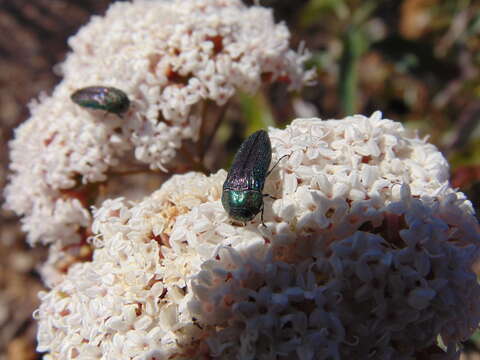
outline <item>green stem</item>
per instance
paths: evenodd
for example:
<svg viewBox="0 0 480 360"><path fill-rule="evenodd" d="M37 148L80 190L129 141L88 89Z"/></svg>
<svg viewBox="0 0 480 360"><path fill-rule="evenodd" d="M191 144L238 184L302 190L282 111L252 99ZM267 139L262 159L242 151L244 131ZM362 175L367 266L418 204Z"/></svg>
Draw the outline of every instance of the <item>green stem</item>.
<svg viewBox="0 0 480 360"><path fill-rule="evenodd" d="M341 108L343 115L349 115L353 114L357 111L358 93L358 76L357 69L361 51L360 38L357 27L350 27L345 34L343 41L343 52L340 63L339 95L340 96Z"/></svg>
<svg viewBox="0 0 480 360"><path fill-rule="evenodd" d="M215 118L215 123L212 130L209 135L205 134L207 138L205 142L203 142L203 146L199 151L200 156L199 157L201 162L203 163L206 154L209 149L218 130L224 118L224 116L227 110L228 106L228 101L226 104L221 107L218 114L216 120ZM199 141L200 143L200 138Z"/></svg>

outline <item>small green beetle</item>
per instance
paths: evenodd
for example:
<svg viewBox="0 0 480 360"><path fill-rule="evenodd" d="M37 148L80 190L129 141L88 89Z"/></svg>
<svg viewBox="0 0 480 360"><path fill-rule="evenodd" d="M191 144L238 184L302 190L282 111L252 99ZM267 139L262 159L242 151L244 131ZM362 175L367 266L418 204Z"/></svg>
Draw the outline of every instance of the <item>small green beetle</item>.
<svg viewBox="0 0 480 360"><path fill-rule="evenodd" d="M113 87L95 86L89 86L75 91L71 96L71 100L75 103L83 107L101 110L116 114L119 116L123 113L127 111L130 105L130 101L127 95L123 91Z"/></svg>
<svg viewBox="0 0 480 360"><path fill-rule="evenodd" d="M249 136L241 145L234 158L231 168L223 185L222 200L223 207L231 218L238 221L245 222L252 220L261 210L262 214L262 223L265 227L263 220L263 197L271 195L262 194L266 178L284 156L280 158L272 169L268 171L272 156L272 152L271 143L267 132L262 129Z"/></svg>

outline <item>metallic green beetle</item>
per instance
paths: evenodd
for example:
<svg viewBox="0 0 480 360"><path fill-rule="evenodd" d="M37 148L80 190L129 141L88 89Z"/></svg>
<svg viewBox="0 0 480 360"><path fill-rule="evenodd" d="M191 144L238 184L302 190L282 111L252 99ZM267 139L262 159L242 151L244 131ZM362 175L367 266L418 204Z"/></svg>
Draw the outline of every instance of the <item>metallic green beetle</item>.
<svg viewBox="0 0 480 360"><path fill-rule="evenodd" d="M234 158L231 168L223 185L222 200L223 207L231 218L238 221L245 222L252 220L262 210L262 224L263 222L263 197L268 195L262 194L272 155L271 143L267 132L262 129L249 136L241 145Z"/></svg>
<svg viewBox="0 0 480 360"><path fill-rule="evenodd" d="M113 87L95 86L89 86L75 91L71 96L71 100L77 104L83 107L102 110L119 115L128 110L130 103L128 96L123 91Z"/></svg>

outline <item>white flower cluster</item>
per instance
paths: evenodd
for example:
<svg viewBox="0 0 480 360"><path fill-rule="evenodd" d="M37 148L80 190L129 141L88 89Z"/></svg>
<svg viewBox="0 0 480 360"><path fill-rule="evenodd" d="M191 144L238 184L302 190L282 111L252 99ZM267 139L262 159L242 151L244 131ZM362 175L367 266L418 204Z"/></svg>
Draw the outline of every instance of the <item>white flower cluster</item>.
<svg viewBox="0 0 480 360"><path fill-rule="evenodd" d="M64 77L51 96L43 96L31 105L31 118L17 129L14 140L11 144L11 180L6 190L7 206L23 216L23 224L30 242L52 243L58 240L65 246L85 240L84 232L91 222L91 215L86 209L90 204L91 189L84 189L85 184L102 182L108 179L107 170L120 167L135 161L147 164L152 169L166 169L185 139L196 141L201 127L202 115L209 106L223 107L238 89L250 93L257 91L262 84L274 81L286 81L292 90L300 88L312 78L313 73L302 68L306 55L289 49L289 32L284 24L274 24L272 10L257 6L247 7L239 0L136 0L132 2L115 2L104 17L96 16L70 40L72 51L59 69ZM125 92L131 101L130 109L122 117L102 111L83 108L72 102L69 96L77 89L93 85L112 86Z"/></svg>
<svg viewBox="0 0 480 360"><path fill-rule="evenodd" d="M479 286L470 265L478 256L480 232L470 201L448 186L448 164L435 147L414 136L409 136L401 124L385 119L377 112L369 118L357 115L340 120L298 119L284 130L270 129L274 159L289 153L267 180L265 191L277 198L265 200L265 228L258 218L244 226L231 223L219 200L225 171L209 177L193 173L173 177L148 199L136 204L120 199L108 201L95 214L94 228L96 248L92 262L73 265L64 280L50 291L41 295L42 303L36 315L39 320L38 350L48 352L46 359L232 359L404 359L429 358L456 359L456 343L469 336L480 320ZM439 335L449 351L444 354L436 344Z"/></svg>

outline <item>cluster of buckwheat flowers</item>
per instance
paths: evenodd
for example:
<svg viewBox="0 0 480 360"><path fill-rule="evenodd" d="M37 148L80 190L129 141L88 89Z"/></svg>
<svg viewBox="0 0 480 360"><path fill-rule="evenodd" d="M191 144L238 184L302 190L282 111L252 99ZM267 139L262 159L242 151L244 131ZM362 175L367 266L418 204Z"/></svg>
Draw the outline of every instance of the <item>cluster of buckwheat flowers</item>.
<svg viewBox="0 0 480 360"><path fill-rule="evenodd" d="M159 360L164 359L370 359L458 359L458 345L474 331L480 319L480 289L472 266L479 256L480 231L471 202L448 184L449 164L435 147L377 112L370 117L356 115L340 120L296 119L284 130L269 128L274 162L286 155L265 182L264 227L259 216L245 225L230 221L220 201L225 170L209 175L192 172L173 176L156 191L138 202L124 197L106 200L96 207L102 188L113 176L134 171L169 171L174 174L183 155L200 163L205 139L213 136L229 101L239 91L253 93L272 81L284 82L294 91L311 81L313 73L302 68L307 55L289 49L289 30L282 24L274 24L271 10L258 6L247 7L239 0L136 0L114 3L104 17L95 17L70 40L72 51L59 69L64 78L52 93L31 104L31 118L17 129L11 148L11 174L6 191L7 206L20 215L30 243L50 244L50 256L41 273L50 290L40 293L41 305L34 315L38 322L38 351L45 352L45 359ZM127 93L132 105L122 117L80 107L69 99L76 89L94 85L113 86ZM60 272L58 263L68 255L78 257Z"/></svg>
<svg viewBox="0 0 480 360"><path fill-rule="evenodd" d="M174 176L157 191L138 203L121 198L107 201L94 212L93 232L95 249L92 261L73 265L64 279L50 291L41 294L42 303L35 315L39 322L39 351L47 351L47 359L381 359L456 359L458 342L469 336L480 320L480 288L471 267L478 255L480 235L472 206L463 194L449 187L447 162L436 148L422 139L408 134L401 124L384 118L377 112L369 118L357 115L340 120L298 119L284 130L270 128L274 160L288 154L267 179L265 191L276 199L265 198L265 228L258 217L244 226L232 223L222 207L220 200L225 170L209 176L193 172Z"/></svg>
<svg viewBox="0 0 480 360"><path fill-rule="evenodd" d="M55 247L50 263L61 259L65 252L79 253L91 233L91 205L95 204L96 195L115 173L135 169L168 170L181 148L188 150L188 146L203 141L223 113L229 99L238 91L254 93L263 85L273 82L285 82L292 91L312 80L313 73L302 68L307 55L289 49L289 31L284 24L275 24L271 10L257 6L248 8L239 0L191 0L114 2L104 17L96 16L69 41L72 51L58 68L64 77L50 96L44 95L31 104L31 118L17 129L11 148L11 178L6 190L7 206L22 217L23 227L31 244L40 242ZM92 85L112 86L125 91L131 102L130 110L121 116L82 108L70 100L70 95L77 89Z"/></svg>

